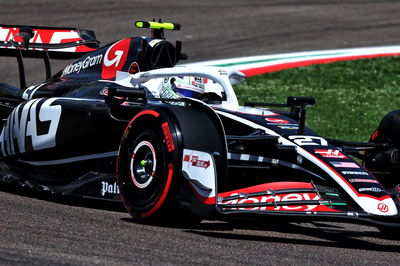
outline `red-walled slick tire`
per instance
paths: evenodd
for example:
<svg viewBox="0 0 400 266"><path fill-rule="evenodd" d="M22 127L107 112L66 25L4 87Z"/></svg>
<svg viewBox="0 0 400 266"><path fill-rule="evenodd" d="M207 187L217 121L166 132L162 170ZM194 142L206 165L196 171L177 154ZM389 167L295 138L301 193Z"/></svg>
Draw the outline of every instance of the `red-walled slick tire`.
<svg viewBox="0 0 400 266"><path fill-rule="evenodd" d="M160 224L178 224L182 221L187 220L192 220L192 214L183 212L179 208L177 197L179 192L179 185L182 180L179 170L181 166L182 157L181 144L176 132L176 127L171 119L171 115L159 110L145 110L136 115L128 126L121 141L118 160L117 171L117 178L118 184L124 205L132 217L147 222L154 222Z"/></svg>
<svg viewBox="0 0 400 266"><path fill-rule="evenodd" d="M175 163L178 157L178 151L172 148L167 146L166 135L163 130L163 126L168 125L168 122L163 120L158 111L148 110L140 113L132 120L124 134L120 147L117 170L118 172L117 177L121 195L126 208L133 217L145 220L154 220L156 217L161 219L163 215L167 215L169 210L175 202L173 199L174 177ZM168 142L173 141L171 137ZM170 131L167 136L171 136Z"/></svg>

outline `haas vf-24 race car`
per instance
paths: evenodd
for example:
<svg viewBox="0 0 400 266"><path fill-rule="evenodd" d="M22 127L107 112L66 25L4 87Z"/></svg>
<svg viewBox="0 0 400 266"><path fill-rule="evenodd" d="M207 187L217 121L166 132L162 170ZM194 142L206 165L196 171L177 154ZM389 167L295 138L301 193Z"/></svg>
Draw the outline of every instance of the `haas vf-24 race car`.
<svg viewBox="0 0 400 266"><path fill-rule="evenodd" d="M397 233L400 224L399 203L399 162L397 157L399 145L399 110L386 115L369 142L353 142L324 138L305 126L306 107L315 104L314 98L291 96L285 104L249 103L244 106L239 105L233 87L245 79L243 74L234 70L212 67L175 66L178 61L187 58L181 51L181 43L172 44L164 38L164 29L179 30L179 24L141 21L135 24L141 28L152 28L152 37L131 37L100 47L93 32L73 29L15 26L0 26L0 56L15 56L19 62L20 88L0 82L2 129L0 139L1 167L1 181L61 194L123 202L128 212L137 219L157 221L194 221L196 217L219 219L259 219L264 220L289 218L290 221L307 220L336 220L374 225L382 229ZM44 59L48 79L44 82L34 86L26 87L23 60L24 56ZM50 61L56 59L80 58L52 77L50 69Z"/></svg>

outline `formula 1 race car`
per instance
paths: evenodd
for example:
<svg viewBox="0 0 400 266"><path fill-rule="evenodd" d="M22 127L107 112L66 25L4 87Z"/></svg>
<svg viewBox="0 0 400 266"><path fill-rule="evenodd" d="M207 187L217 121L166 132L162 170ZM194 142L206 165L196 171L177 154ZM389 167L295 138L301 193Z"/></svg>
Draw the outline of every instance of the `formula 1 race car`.
<svg viewBox="0 0 400 266"><path fill-rule="evenodd" d="M176 66L177 62L187 57L181 50L181 41L174 45L164 39L164 29L177 30L181 27L173 23L137 21L136 27L152 29L151 38L131 37L100 47L93 32L67 28L54 28L0 25L0 55L16 57L19 65L20 89L0 82L0 114L2 119L0 140L1 168L0 181L60 194L123 202L128 212L135 218L147 221L170 222L197 221L201 218L263 220L287 218L291 221L314 220L342 221L373 225L393 233L400 232L399 162L398 153L400 146L400 110L386 115L369 142L354 142L323 138L305 126L306 107L315 104L314 98L290 96L284 104L260 103L248 103L240 107L232 86L246 79L241 72L224 68ZM47 81L30 87L26 86L23 57L43 58L46 67ZM66 59L80 58L51 77L50 59Z"/></svg>

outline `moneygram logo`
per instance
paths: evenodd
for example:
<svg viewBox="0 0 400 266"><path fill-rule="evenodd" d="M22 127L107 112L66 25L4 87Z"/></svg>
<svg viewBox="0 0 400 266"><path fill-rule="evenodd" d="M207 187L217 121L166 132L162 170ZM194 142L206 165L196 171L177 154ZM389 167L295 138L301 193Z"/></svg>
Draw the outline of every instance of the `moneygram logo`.
<svg viewBox="0 0 400 266"><path fill-rule="evenodd" d="M235 205L239 205L239 206L231 209L237 209L242 210L247 209L264 211L262 210L272 210L309 211L313 210L318 211L327 210L325 206L320 206L316 204L306 205L286 205L278 206L280 205L272 206L248 207L239 207L242 204L255 204L270 203L279 202L302 201L316 201L321 199L317 194L309 193L292 193L292 194L269 196L254 197L250 197L242 199L233 199L222 203L228 205L230 204ZM239 193L234 193L229 196L237 196Z"/></svg>
<svg viewBox="0 0 400 266"><path fill-rule="evenodd" d="M68 65L64 70L62 74L62 76L65 76L69 74L74 73L79 74L80 71L87 68L100 64L101 64L103 56L101 53L100 55L94 56L91 57L91 56L86 57L83 61L80 61L76 63Z"/></svg>

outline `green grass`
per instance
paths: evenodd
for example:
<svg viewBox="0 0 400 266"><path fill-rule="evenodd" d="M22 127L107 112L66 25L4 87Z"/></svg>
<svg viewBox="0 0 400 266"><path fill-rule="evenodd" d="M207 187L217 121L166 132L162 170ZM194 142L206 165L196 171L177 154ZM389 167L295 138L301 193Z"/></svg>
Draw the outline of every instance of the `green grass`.
<svg viewBox="0 0 400 266"><path fill-rule="evenodd" d="M306 125L322 136L327 137L358 141L367 141L378 125L381 118L388 112L400 108L400 57L391 57L341 62L291 69L249 78L245 83L237 85L235 89L240 103L254 101L286 103L286 96L313 96L316 100L316 105L307 109Z"/></svg>

